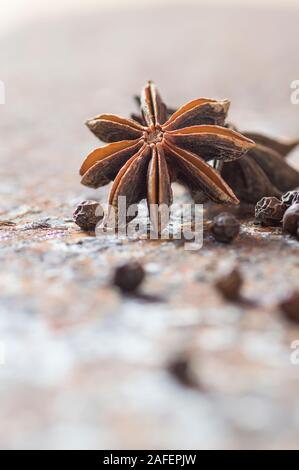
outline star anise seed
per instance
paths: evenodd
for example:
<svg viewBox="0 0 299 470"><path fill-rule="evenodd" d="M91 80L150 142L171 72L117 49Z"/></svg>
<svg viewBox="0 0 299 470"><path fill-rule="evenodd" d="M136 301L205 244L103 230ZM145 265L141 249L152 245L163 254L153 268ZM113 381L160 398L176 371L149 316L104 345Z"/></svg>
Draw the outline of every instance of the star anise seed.
<svg viewBox="0 0 299 470"><path fill-rule="evenodd" d="M172 201L171 183L177 178L192 190L202 190L209 199L217 202L239 204L238 200L234 193L217 171L206 162L210 160L232 161L239 158L255 145L253 141L230 129L222 127L230 102L200 98L187 103L170 116L153 82L148 82L141 93L141 111L144 121L144 125L136 121L109 114L103 114L87 121L87 125L93 133L108 145L97 149L87 156L81 167L82 184L96 189L114 180L109 197L109 204L117 211L118 196L126 196L126 206L137 203L146 196L149 207L153 204L165 204L169 206ZM205 124L208 116L209 124ZM154 226L156 221L152 220Z"/></svg>

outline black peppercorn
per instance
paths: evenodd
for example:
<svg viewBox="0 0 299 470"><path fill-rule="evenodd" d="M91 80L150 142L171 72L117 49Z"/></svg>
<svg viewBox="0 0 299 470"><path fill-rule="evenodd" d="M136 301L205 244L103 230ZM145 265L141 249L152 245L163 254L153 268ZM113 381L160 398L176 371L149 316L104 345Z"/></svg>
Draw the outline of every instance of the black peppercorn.
<svg viewBox="0 0 299 470"><path fill-rule="evenodd" d="M291 204L299 203L299 190L292 190L294 191L290 191L283 195L281 198L282 203L288 206L293 205Z"/></svg>
<svg viewBox="0 0 299 470"><path fill-rule="evenodd" d="M98 209L102 206L96 201L91 200L87 200L80 203L77 207L73 215L73 220L82 230L87 231L91 231L95 230L96 226L100 221L103 217L103 211Z"/></svg>
<svg viewBox="0 0 299 470"><path fill-rule="evenodd" d="M288 319L295 322L299 323L299 292L294 292L291 294L280 303L279 306L281 310Z"/></svg>
<svg viewBox="0 0 299 470"><path fill-rule="evenodd" d="M231 301L236 300L240 298L240 291L243 284L243 278L238 268L235 267L229 272L223 275L216 281L215 286L218 291L222 294L224 298Z"/></svg>
<svg viewBox="0 0 299 470"><path fill-rule="evenodd" d="M290 206L285 213L283 219L283 230L293 235L296 235L298 230L299 224L299 203Z"/></svg>
<svg viewBox="0 0 299 470"><path fill-rule="evenodd" d="M212 226L212 233L217 241L224 242L228 243L234 239L238 235L240 228L240 223L233 214L223 212L219 214L214 218Z"/></svg>
<svg viewBox="0 0 299 470"><path fill-rule="evenodd" d="M281 221L288 206L281 202L278 198L274 197L264 197L256 204L255 209L255 218L259 221L264 225L270 225L268 226L278 225Z"/></svg>
<svg viewBox="0 0 299 470"><path fill-rule="evenodd" d="M191 368L190 359L189 355L185 354L180 354L172 359L169 363L167 368L172 377L176 379L180 384L187 387L191 387L200 388L194 375Z"/></svg>
<svg viewBox="0 0 299 470"><path fill-rule="evenodd" d="M132 292L136 290L140 285L145 277L145 273L143 267L137 262L130 262L117 267L114 273L113 280L113 284L119 288L124 292Z"/></svg>

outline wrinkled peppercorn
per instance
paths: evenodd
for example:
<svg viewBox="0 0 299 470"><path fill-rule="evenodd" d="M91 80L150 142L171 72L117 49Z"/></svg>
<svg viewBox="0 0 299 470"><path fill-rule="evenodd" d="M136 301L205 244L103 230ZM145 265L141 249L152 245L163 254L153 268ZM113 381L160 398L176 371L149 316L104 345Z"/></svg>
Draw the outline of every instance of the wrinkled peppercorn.
<svg viewBox="0 0 299 470"><path fill-rule="evenodd" d="M233 214L228 213L224 212L219 214L215 217L213 221L211 230L214 237L217 241L224 242L228 243L234 239L238 235L240 228L240 223Z"/></svg>
<svg viewBox="0 0 299 470"><path fill-rule="evenodd" d="M281 197L281 202L286 205L289 206L295 203L299 203L299 190L293 190L295 191L290 191L285 194Z"/></svg>
<svg viewBox="0 0 299 470"><path fill-rule="evenodd" d="M243 284L243 278L238 268L235 267L229 272L223 275L216 281L215 286L218 291L222 294L224 298L231 301L236 300L240 298L240 294L241 288Z"/></svg>
<svg viewBox="0 0 299 470"><path fill-rule="evenodd" d="M284 214L288 207L288 206L281 202L278 198L274 197L264 197L256 204L255 209L255 218L259 221L264 225L268 225L270 226L274 225L278 225L282 220Z"/></svg>
<svg viewBox="0 0 299 470"><path fill-rule="evenodd" d="M140 285L145 277L145 273L143 267L137 262L130 262L117 267L114 274L113 279L113 284L119 288L124 292L132 292L136 290Z"/></svg>
<svg viewBox="0 0 299 470"><path fill-rule="evenodd" d="M279 306L281 310L289 320L296 322L299 322L299 292L293 292L290 296L284 299L279 305Z"/></svg>
<svg viewBox="0 0 299 470"><path fill-rule="evenodd" d="M290 206L285 213L283 219L283 230L293 235L297 235L297 233L299 226L299 203Z"/></svg>
<svg viewBox="0 0 299 470"><path fill-rule="evenodd" d="M99 210L101 206L97 201L87 200L80 203L77 207L73 215L73 220L82 230L87 231L91 231L95 230L96 226L100 221L103 217L103 211Z"/></svg>

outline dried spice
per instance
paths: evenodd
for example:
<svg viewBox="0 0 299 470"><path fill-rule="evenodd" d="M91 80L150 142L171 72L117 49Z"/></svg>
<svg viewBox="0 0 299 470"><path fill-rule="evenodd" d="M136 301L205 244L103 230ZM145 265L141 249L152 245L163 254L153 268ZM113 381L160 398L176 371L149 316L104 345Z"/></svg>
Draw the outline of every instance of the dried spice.
<svg viewBox="0 0 299 470"><path fill-rule="evenodd" d="M140 123L141 125L146 126L146 122L142 114L139 112L138 114L136 113L131 113L130 115L131 119L132 119ZM165 105L166 106L166 110L167 118L168 120L171 116L173 114L178 110L174 108L169 108L169 107ZM135 95L134 98L135 103L136 103L138 110L139 111L140 111L141 107L141 98L139 95ZM213 124L213 122L210 123Z"/></svg>
<svg viewBox="0 0 299 470"><path fill-rule="evenodd" d="M254 144L251 140L230 129L222 127L229 107L229 101L217 101L209 99L196 99L180 108L168 118L167 109L153 83L149 81L141 93L141 111L145 125L136 121L109 114L103 114L87 121L87 125L93 133L108 145L97 149L86 158L81 167L82 184L96 189L114 180L109 197L109 205L113 207L117 216L118 196L126 196L127 206L137 203L146 197L149 206L165 204L169 206L172 201L171 183L176 180L184 184L191 190L200 189L210 199L217 202L238 204L238 200L230 188L215 169L205 162L212 160L230 161L242 157ZM158 224L157 213L153 212L152 223L156 230Z"/></svg>
<svg viewBox="0 0 299 470"><path fill-rule="evenodd" d="M280 309L288 319L297 323L299 322L299 292L293 292L279 304Z"/></svg>
<svg viewBox="0 0 299 470"><path fill-rule="evenodd" d="M131 263L126 263L116 268L113 278L113 284L119 288L124 292L132 292L136 291L142 282L145 276L144 268L137 262L129 262Z"/></svg>
<svg viewBox="0 0 299 470"><path fill-rule="evenodd" d="M246 156L238 161L232 162L224 163L221 169L221 174L225 180L233 189L240 201L248 203L254 204L266 196L274 196L279 198L286 191L296 188L299 184L299 172L293 168L285 161L285 157L298 145L299 141L283 142L265 136L260 134L246 132L243 134L252 139L256 142L256 146L250 150Z"/></svg>
<svg viewBox="0 0 299 470"><path fill-rule="evenodd" d="M227 243L232 241L239 233L240 228L240 224L234 215L229 213L224 212L217 215L213 220L211 231L217 241L223 242Z"/></svg>
<svg viewBox="0 0 299 470"><path fill-rule="evenodd" d="M285 158L299 143L299 139L286 142L272 138L259 133L247 132L242 132L243 135L256 142L256 146L249 150L247 154L241 159L225 163L217 161L214 165L241 201L250 204L255 204L262 198L266 196L272 196L279 197L285 192L299 185L299 172L286 163ZM195 202L202 203L207 201L207 196L199 189L190 191ZM227 124L227 127L235 131L239 131L233 124ZM142 122L143 122L142 116L134 115ZM137 103L141 100L137 97L135 97ZM207 115L206 123L210 122ZM167 108L170 112L174 109Z"/></svg>
<svg viewBox="0 0 299 470"><path fill-rule="evenodd" d="M236 267L229 271L228 273L224 274L217 280L215 284L215 288L228 300L233 301L240 299L240 294L241 288L243 284L243 278L238 268Z"/></svg>
<svg viewBox="0 0 299 470"><path fill-rule="evenodd" d="M297 233L299 226L299 203L298 203L291 205L286 211L283 218L283 231L287 232L293 235L297 235Z"/></svg>
<svg viewBox="0 0 299 470"><path fill-rule="evenodd" d="M189 354L180 354L173 358L169 363L167 367L168 372L182 385L188 387L192 387L198 388L199 385L193 373L192 373Z"/></svg>
<svg viewBox="0 0 299 470"><path fill-rule="evenodd" d="M103 216L99 214L99 210L100 204L96 201L91 200L87 200L80 203L77 207L73 215L73 220L82 230L87 231L91 231L95 230L97 224L99 223Z"/></svg>
<svg viewBox="0 0 299 470"><path fill-rule="evenodd" d="M279 224L281 222L285 212L287 210L288 206L281 202L281 200L274 197L264 197L256 204L255 211L255 218L259 221L264 225L274 226Z"/></svg>
<svg viewBox="0 0 299 470"><path fill-rule="evenodd" d="M264 147L271 149L279 154L284 157L288 155L299 143L299 139L288 141L282 141L259 133L253 132L245 132L244 134L258 144Z"/></svg>
<svg viewBox="0 0 299 470"><path fill-rule="evenodd" d="M289 206L293 204L294 203L299 203L299 190L295 190L293 191L289 191L281 197L281 200L285 205Z"/></svg>

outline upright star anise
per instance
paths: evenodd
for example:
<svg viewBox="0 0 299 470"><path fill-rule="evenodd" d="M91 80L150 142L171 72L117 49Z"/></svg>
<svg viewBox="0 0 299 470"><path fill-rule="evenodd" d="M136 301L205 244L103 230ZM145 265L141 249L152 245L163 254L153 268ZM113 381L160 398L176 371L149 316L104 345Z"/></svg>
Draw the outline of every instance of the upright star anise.
<svg viewBox="0 0 299 470"><path fill-rule="evenodd" d="M238 204L238 199L216 170L205 161L214 160L231 161L240 157L254 145L252 141L233 130L223 127L229 105L229 101L219 101L208 99L197 99L181 107L167 119L167 109L153 83L148 81L141 94L141 110L145 125L131 119L126 119L110 114L103 114L87 121L87 125L92 132L103 141L109 144L94 151L86 158L81 167L82 184L96 189L114 180L109 197L109 204L117 211L118 196L126 196L126 206L137 203L146 196L149 207L153 204L159 205L163 204L170 205L172 201L171 183L175 180L182 182L192 190L202 190L209 199L217 202Z"/></svg>

